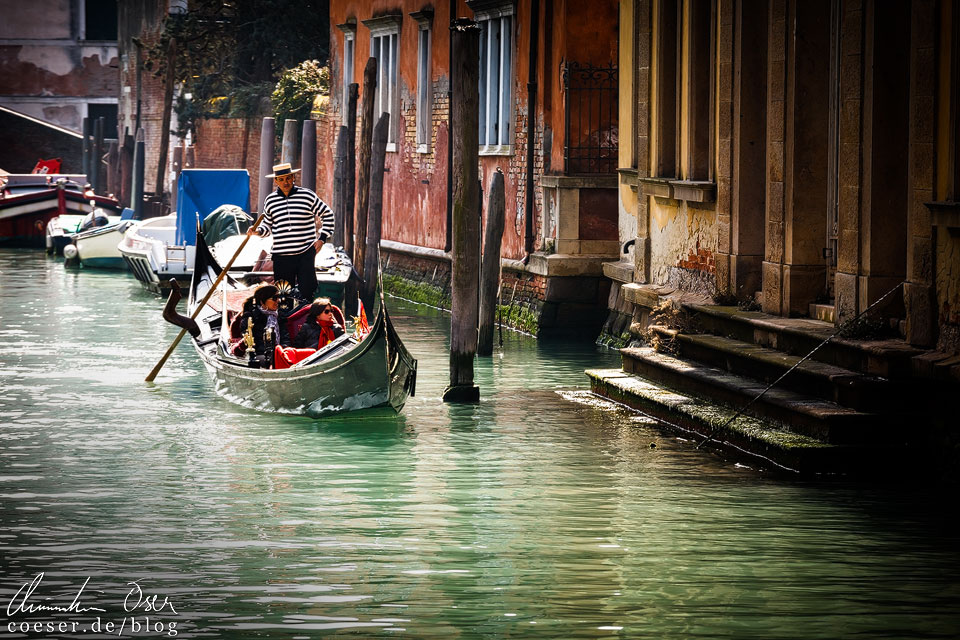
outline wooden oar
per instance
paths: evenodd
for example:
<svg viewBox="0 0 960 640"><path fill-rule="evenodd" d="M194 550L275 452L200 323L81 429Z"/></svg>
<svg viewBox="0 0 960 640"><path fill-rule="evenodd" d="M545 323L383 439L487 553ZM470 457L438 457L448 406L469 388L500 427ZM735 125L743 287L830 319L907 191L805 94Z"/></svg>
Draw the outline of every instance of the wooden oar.
<svg viewBox="0 0 960 640"><path fill-rule="evenodd" d="M248 235L244 239L238 248L209 289L204 297L196 307L189 319L195 320L200 311L205 305L229 270L247 243L250 236ZM154 367L145 379L146 382L152 382L156 377L160 370L186 333L187 329L183 327L164 355ZM264 217L262 212L254 222L251 228L256 229Z"/></svg>

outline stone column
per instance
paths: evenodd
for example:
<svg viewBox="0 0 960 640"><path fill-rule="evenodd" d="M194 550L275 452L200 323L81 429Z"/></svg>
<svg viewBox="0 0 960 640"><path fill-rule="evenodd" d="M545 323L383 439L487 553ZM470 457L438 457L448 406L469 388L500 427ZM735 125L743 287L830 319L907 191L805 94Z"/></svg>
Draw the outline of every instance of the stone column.
<svg viewBox="0 0 960 640"><path fill-rule="evenodd" d="M767 66L768 0L745 0L736 4L736 11L731 25L722 24L720 40L720 116L718 120L720 160L718 164L717 189L720 253L716 262L719 290L728 292L740 299L751 298L761 289L761 276L764 251L764 194L767 84L765 72ZM727 111L724 106L729 85L732 104ZM732 60L727 64L725 54L732 48ZM725 160L728 147L730 160L728 166ZM724 268L729 270L724 284Z"/></svg>
<svg viewBox="0 0 960 640"><path fill-rule="evenodd" d="M904 286L904 300L906 311L906 338L913 345L929 347L937 343L937 313L934 281L933 239L930 210L923 204L934 200L934 174L936 103L937 78L934 72L936 56L937 4L934 0L916 0L911 4L910 105L908 192L907 282ZM960 20L960 16L953 15L953 21Z"/></svg>
<svg viewBox="0 0 960 640"><path fill-rule="evenodd" d="M827 175L829 140L830 3L790 2L785 8L780 0L773 0L771 21L769 107L772 112L782 107L783 125L782 135L772 122L768 128L768 161L767 258L764 265L764 311L786 315L807 315L809 306L826 287L826 266L822 252L826 242L827 220ZM785 81L781 92L778 82L781 78Z"/></svg>

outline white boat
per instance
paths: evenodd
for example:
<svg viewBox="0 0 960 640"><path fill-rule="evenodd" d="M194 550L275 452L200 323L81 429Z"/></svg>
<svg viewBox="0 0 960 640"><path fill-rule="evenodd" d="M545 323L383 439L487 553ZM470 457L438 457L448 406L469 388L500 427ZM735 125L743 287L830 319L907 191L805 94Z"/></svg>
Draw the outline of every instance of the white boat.
<svg viewBox="0 0 960 640"><path fill-rule="evenodd" d="M134 229L129 229L119 245L119 251L134 275L147 290L162 294L171 278L185 284L189 282L193 271L196 252L196 234L198 223L224 207L230 206L242 212L249 207L249 173L245 170L184 169L180 174L178 182L177 212L161 218L149 219ZM232 230L228 224L225 233L232 235L245 231L245 227Z"/></svg>
<svg viewBox="0 0 960 640"><path fill-rule="evenodd" d="M140 225L143 221L123 220L104 226L83 231L74 236L74 244L77 256L82 266L93 268L116 269L126 269L127 265L119 247L123 240L126 232ZM65 257L70 252L68 246L65 250Z"/></svg>
<svg viewBox="0 0 960 640"><path fill-rule="evenodd" d="M192 272L196 247L176 245L177 223L176 213L171 215L148 219L139 224L126 229L117 247L121 257L141 284L148 290L160 293L162 288L161 283L166 283L171 277L184 282L189 282Z"/></svg>

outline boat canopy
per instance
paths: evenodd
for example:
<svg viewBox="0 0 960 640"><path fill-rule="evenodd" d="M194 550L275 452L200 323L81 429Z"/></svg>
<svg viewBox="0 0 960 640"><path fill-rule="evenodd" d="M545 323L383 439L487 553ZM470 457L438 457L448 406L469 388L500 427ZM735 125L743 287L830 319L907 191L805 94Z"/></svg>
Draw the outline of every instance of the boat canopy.
<svg viewBox="0 0 960 640"><path fill-rule="evenodd" d="M206 219L209 214L222 205L227 204L236 205L245 211L249 211L250 193L250 179L248 171L244 169L183 169L180 174L178 185L177 208L177 228L175 240L177 245L196 246L197 221Z"/></svg>
<svg viewBox="0 0 960 640"><path fill-rule="evenodd" d="M209 248L213 246L218 242L232 236L245 234L254 219L241 208L235 205L226 204L218 207L204 219L201 227L204 239Z"/></svg>

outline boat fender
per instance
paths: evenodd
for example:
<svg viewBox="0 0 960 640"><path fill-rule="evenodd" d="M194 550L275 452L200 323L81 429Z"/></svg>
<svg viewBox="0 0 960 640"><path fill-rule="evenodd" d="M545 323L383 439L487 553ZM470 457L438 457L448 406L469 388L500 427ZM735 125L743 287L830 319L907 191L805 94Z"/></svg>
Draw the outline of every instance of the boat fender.
<svg viewBox="0 0 960 640"><path fill-rule="evenodd" d="M199 337L201 332L197 324L192 318L181 315L176 311L176 307L182 296L181 290L179 285L175 278L170 278L170 293L167 301L164 307L162 316L165 321L185 329L195 338Z"/></svg>
<svg viewBox="0 0 960 640"><path fill-rule="evenodd" d="M77 246L73 244L69 244L64 247L63 251L65 259L71 260L77 257L78 251Z"/></svg>

